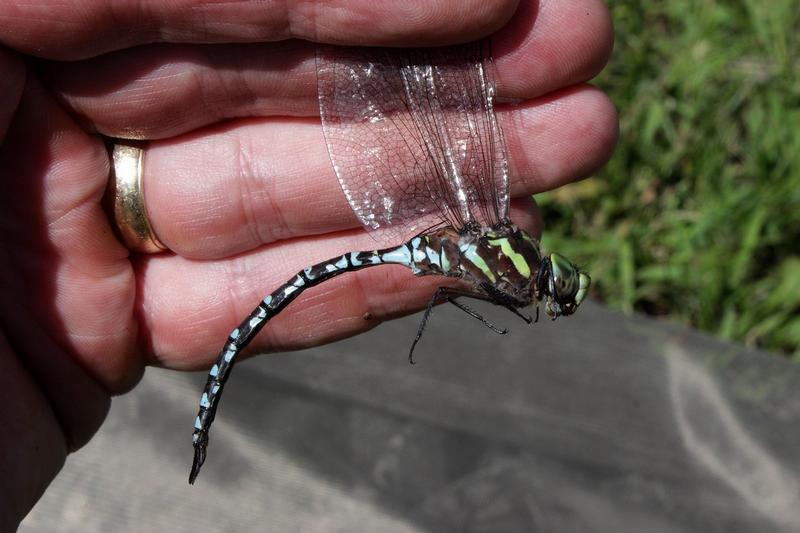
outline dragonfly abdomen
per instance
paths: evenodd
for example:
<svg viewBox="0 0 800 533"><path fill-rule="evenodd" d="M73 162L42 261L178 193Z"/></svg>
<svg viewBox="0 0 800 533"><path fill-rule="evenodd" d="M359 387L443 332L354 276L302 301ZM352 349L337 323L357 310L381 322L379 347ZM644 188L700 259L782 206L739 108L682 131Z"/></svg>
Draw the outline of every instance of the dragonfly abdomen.
<svg viewBox="0 0 800 533"><path fill-rule="evenodd" d="M428 242L424 237L416 237L401 246L379 250L352 252L305 268L262 300L258 305L238 327L232 331L209 372L207 382L200 400L200 408L194 424L193 442L195 449L195 456L189 483L194 481L205 458L205 451L208 441L208 431L214 419L224 386L229 376L239 352L247 346L269 320L278 314L306 289L319 284L341 274L383 264L397 264L409 267L416 273L445 273L436 271L431 259L439 256L434 248L429 249Z"/></svg>

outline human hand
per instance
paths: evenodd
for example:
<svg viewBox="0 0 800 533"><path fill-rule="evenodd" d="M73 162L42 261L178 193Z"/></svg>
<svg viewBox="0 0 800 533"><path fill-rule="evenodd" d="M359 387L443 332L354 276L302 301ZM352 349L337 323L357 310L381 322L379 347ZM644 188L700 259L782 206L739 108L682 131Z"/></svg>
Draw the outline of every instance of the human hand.
<svg viewBox="0 0 800 533"><path fill-rule="evenodd" d="M2 359L0 469L4 474L0 527L13 527L36 501L70 452L85 443L102 423L111 395L134 386L147 363L178 369L208 367L226 334L260 299L304 266L348 251L373 247L343 197L331 168L318 119L313 45L290 37L333 43L411 45L442 44L477 39L501 27L514 14L515 2L439 1L416 9L411 2L341 1L347 9L304 3L272 10L262 4L153 4L86 2L81 7L51 3L0 5L0 39L9 48L0 52L0 187L0 238L3 244L0 355ZM520 198L586 176L608 159L617 134L614 108L600 92L583 84L602 68L610 52L612 36L608 14L600 0L528 0L492 40L500 95L524 99L523 104L499 112L509 146L513 196ZM261 351L308 347L363 331L385 319L421 308L431 295L436 280L412 278L406 270L384 266L337 278L308 293L273 320L252 345ZM170 253L133 256L115 237L102 202L110 168L103 136L150 140L143 168L150 223ZM535 232L539 223L530 201L517 202L514 221Z"/></svg>

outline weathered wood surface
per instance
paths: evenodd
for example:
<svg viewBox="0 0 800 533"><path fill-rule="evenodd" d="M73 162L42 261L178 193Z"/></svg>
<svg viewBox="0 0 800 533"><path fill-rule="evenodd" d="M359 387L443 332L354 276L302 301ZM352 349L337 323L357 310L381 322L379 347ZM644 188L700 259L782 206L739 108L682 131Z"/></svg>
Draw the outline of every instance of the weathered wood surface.
<svg viewBox="0 0 800 533"><path fill-rule="evenodd" d="M260 357L236 367L213 430L208 462L195 488L186 484L191 458L191 428L205 372L189 375L151 369L135 392L116 400L104 428L88 446L70 458L62 473L22 526L21 531L470 531L493 532L544 531L800 531L800 367L776 357L720 342L699 333L641 318L629 319L588 302L574 317L528 327L511 316L491 312L492 319L512 330L502 338L452 309L437 309L417 352L418 365L407 365L406 352L417 326L418 316L393 321L357 338L304 352Z"/></svg>

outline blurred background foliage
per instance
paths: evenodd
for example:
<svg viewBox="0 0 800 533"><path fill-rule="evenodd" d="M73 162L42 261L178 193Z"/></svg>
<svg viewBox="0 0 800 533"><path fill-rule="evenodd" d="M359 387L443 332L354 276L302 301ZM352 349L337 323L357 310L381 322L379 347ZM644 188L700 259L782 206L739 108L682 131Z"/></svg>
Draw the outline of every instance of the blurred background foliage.
<svg viewBox="0 0 800 533"><path fill-rule="evenodd" d="M797 0L672 0L664 2L616 0L609 2L616 29L615 51L608 68L593 82L608 92L620 112L621 138L613 159L602 171L585 181L538 196L546 225L544 244L569 256L593 275L593 296L625 312L639 311L703 329L719 336L782 353L800 360L800 9Z"/></svg>

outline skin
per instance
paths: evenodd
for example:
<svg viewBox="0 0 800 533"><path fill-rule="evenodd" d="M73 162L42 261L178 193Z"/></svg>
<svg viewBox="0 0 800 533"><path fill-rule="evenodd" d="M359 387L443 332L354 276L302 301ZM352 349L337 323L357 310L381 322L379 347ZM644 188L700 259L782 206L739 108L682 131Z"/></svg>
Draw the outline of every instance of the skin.
<svg viewBox="0 0 800 533"><path fill-rule="evenodd" d="M401 46L456 43L492 34L500 95L523 100L498 112L508 141L514 195L513 220L536 235L540 228L535 206L524 197L588 176L609 158L618 133L614 107L600 91L586 84L606 63L614 40L608 13L600 0L465 0L414 2L363 0L240 3L87 1L67 3L46 1L0 3L0 222L2 289L0 304L0 421L0 530L13 529L47 488L70 452L86 443L102 423L112 396L133 388L148 363L181 370L208 368L231 328L267 293L304 266L350 250L374 248L374 240L361 230L338 186L325 149L317 111L313 45L296 39L338 44ZM339 277L309 292L276 318L256 340L253 352L304 348L359 333L384 320L421 309L441 280L413 278L403 267L381 267ZM102 203L109 172L106 136L150 140L144 167L146 201L152 225L171 253L134 256L117 240Z"/></svg>

